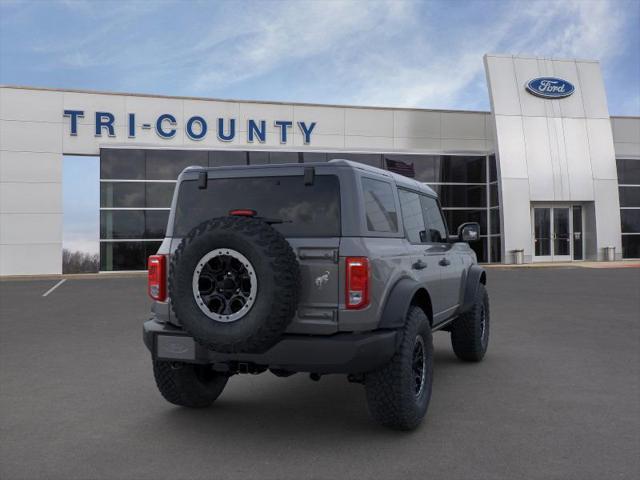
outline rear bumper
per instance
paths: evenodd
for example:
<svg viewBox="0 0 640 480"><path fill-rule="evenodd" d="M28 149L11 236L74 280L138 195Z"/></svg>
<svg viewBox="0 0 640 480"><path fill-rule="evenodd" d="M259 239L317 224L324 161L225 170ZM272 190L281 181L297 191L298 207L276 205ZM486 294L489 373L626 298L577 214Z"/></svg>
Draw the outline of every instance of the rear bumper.
<svg viewBox="0 0 640 480"><path fill-rule="evenodd" d="M158 322L152 319L144 323L143 338L154 359L189 363L214 364L244 363L297 372L330 373L362 373L378 369L390 360L396 350L398 333L394 330L382 330L360 334L342 333L329 336L284 335L278 343L264 353L258 354L237 353L229 354L212 351L198 344L183 330L172 325Z"/></svg>

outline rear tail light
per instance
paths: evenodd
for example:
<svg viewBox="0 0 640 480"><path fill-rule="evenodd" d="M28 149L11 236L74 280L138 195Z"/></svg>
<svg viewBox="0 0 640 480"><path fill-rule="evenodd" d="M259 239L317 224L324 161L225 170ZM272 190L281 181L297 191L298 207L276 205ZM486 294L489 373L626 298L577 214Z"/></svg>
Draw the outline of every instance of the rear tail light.
<svg viewBox="0 0 640 480"><path fill-rule="evenodd" d="M369 303L369 263L367 257L346 257L346 309L360 309L366 307Z"/></svg>
<svg viewBox="0 0 640 480"><path fill-rule="evenodd" d="M151 298L157 301L165 301L167 297L166 290L166 255L153 255L148 258L148 293Z"/></svg>

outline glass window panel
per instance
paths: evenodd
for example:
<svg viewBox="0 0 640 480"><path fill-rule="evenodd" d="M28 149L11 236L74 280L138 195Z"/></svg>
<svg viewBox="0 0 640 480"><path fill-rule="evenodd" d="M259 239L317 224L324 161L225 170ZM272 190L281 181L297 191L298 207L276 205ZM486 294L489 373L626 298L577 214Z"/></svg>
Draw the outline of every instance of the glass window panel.
<svg viewBox="0 0 640 480"><path fill-rule="evenodd" d="M143 238L145 229L145 224L144 211L140 210L102 210L100 213L100 239L117 239L121 238L128 239L132 239Z"/></svg>
<svg viewBox="0 0 640 480"><path fill-rule="evenodd" d="M362 185L364 198L367 227L370 231L379 232L398 232L397 216L394 197L391 185L387 182L366 178L362 178Z"/></svg>
<svg viewBox="0 0 640 480"><path fill-rule="evenodd" d="M620 207L640 207L640 187L619 187Z"/></svg>
<svg viewBox="0 0 640 480"><path fill-rule="evenodd" d="M500 234L501 232L500 215L500 210L498 209L491 209L490 212L491 229L490 233L493 234Z"/></svg>
<svg viewBox="0 0 640 480"><path fill-rule="evenodd" d="M129 270L146 270L147 248L147 242L100 242L100 269L104 271Z"/></svg>
<svg viewBox="0 0 640 480"><path fill-rule="evenodd" d="M169 210L148 210L144 212L145 214L145 238L157 239L161 239L165 237L166 230L169 214Z"/></svg>
<svg viewBox="0 0 640 480"><path fill-rule="evenodd" d="M186 168L190 166L208 166L208 152L204 151L154 150L146 150L146 178L152 180L176 180L179 174Z"/></svg>
<svg viewBox="0 0 640 480"><path fill-rule="evenodd" d="M640 209L635 210L620 210L621 215L622 233L640 233Z"/></svg>
<svg viewBox="0 0 640 480"><path fill-rule="evenodd" d="M151 208L169 208L171 205L173 194L176 183L166 183L150 182L144 184L146 189L146 207Z"/></svg>
<svg viewBox="0 0 640 480"><path fill-rule="evenodd" d="M317 162L326 162L327 160L327 155L326 153L318 152L302 152L302 156L303 160L304 163Z"/></svg>
<svg viewBox="0 0 640 480"><path fill-rule="evenodd" d="M435 182L440 180L436 174L440 161L440 156L436 155L394 155L388 154L384 156L384 166L387 170L410 177L422 182Z"/></svg>
<svg viewBox="0 0 640 480"><path fill-rule="evenodd" d="M534 252L535 256L547 256L551 254L551 208L542 207L540 208L534 208L534 236L535 250Z"/></svg>
<svg viewBox="0 0 640 480"><path fill-rule="evenodd" d="M249 164L253 165L262 164L269 164L269 152L255 151L248 152L249 160Z"/></svg>
<svg viewBox="0 0 640 480"><path fill-rule="evenodd" d="M497 263L501 262L501 237L497 236L498 237L490 237L491 261L493 263Z"/></svg>
<svg viewBox="0 0 640 480"><path fill-rule="evenodd" d="M294 152L285 152L273 151L269 153L269 164L294 163L300 163L299 161L301 157L300 153Z"/></svg>
<svg viewBox="0 0 640 480"><path fill-rule="evenodd" d="M488 263L487 250L488 237L482 237L479 241L469 242L469 245L476 254L478 262L483 263Z"/></svg>
<svg viewBox="0 0 640 480"><path fill-rule="evenodd" d="M436 174L438 178L437 182L452 183L486 183L486 158L483 156L443 156L437 173Z"/></svg>
<svg viewBox="0 0 640 480"><path fill-rule="evenodd" d="M145 179L145 151L133 149L100 149L100 179L137 179L141 180Z"/></svg>
<svg viewBox="0 0 640 480"><path fill-rule="evenodd" d="M246 208L256 209L259 216L284 220L284 223L272 224L274 228L289 237L327 237L340 235L340 204L339 181L336 175L316 175L313 185L305 185L302 176L219 179L210 179L206 189L198 189L196 180L182 182L178 198L174 231L175 236L185 236L193 227L206 220L221 216L226 216L230 210Z"/></svg>
<svg viewBox="0 0 640 480"><path fill-rule="evenodd" d="M498 206L499 204L499 200L498 185L499 184L495 183L490 185L490 206Z"/></svg>
<svg viewBox="0 0 640 480"><path fill-rule="evenodd" d="M640 235L622 235L622 252L623 258L640 258Z"/></svg>
<svg viewBox="0 0 640 480"><path fill-rule="evenodd" d="M419 195L415 193L400 189L398 189L404 227L409 241L413 243L422 243L425 238L426 229L422 210L422 206Z"/></svg>
<svg viewBox="0 0 640 480"><path fill-rule="evenodd" d="M147 267L147 258L152 255L155 255L158 251L160 247L162 242L155 242L152 241L148 242L144 242L145 246L145 270Z"/></svg>
<svg viewBox="0 0 640 480"><path fill-rule="evenodd" d="M422 195L420 197L422 205L423 213L425 220L427 236L426 241L439 243L448 241L448 235L440 209L436 200L433 198Z"/></svg>
<svg viewBox="0 0 640 480"><path fill-rule="evenodd" d="M492 155L489 156L489 181L494 182L492 181L497 181L497 169L496 156L492 154Z"/></svg>
<svg viewBox="0 0 640 480"><path fill-rule="evenodd" d="M143 208L145 205L145 184L141 182L100 182L100 206L104 208Z"/></svg>
<svg viewBox="0 0 640 480"><path fill-rule="evenodd" d="M378 154L360 153L349 153L333 152L327 154L328 160L335 159L342 159L349 160L377 167L382 169L382 155Z"/></svg>
<svg viewBox="0 0 640 480"><path fill-rule="evenodd" d="M450 232L457 232L458 228L462 223L471 222L475 222L480 224L482 236L487 234L487 210L445 210L443 212Z"/></svg>
<svg viewBox="0 0 640 480"><path fill-rule="evenodd" d="M486 204L487 200L486 195L487 187L483 185L429 185L438 195L442 208L453 207L486 208Z"/></svg>
<svg viewBox="0 0 640 480"><path fill-rule="evenodd" d="M227 166L248 165L248 153L245 151L209 151L209 167Z"/></svg>
<svg viewBox="0 0 640 480"><path fill-rule="evenodd" d="M621 184L625 184L640 185L640 159L617 159L618 183Z"/></svg>

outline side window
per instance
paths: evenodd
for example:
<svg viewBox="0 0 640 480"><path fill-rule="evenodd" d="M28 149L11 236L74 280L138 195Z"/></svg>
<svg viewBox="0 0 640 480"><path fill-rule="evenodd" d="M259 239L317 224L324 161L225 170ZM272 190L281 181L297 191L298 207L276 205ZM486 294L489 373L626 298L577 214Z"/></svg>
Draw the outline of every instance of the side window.
<svg viewBox="0 0 640 480"><path fill-rule="evenodd" d="M362 178L362 185L364 197L366 219L368 230L375 232L397 232L398 228L397 215L393 193L391 185L387 182L366 178Z"/></svg>
<svg viewBox="0 0 640 480"><path fill-rule="evenodd" d="M447 231L437 201L433 198L427 196L421 195L420 198L427 230L427 242L442 243L447 241Z"/></svg>
<svg viewBox="0 0 640 480"><path fill-rule="evenodd" d="M423 243L426 238L426 234L425 221L423 216L422 207L419 195L413 192L399 189L399 194L403 223L406 231L407 239L412 243Z"/></svg>

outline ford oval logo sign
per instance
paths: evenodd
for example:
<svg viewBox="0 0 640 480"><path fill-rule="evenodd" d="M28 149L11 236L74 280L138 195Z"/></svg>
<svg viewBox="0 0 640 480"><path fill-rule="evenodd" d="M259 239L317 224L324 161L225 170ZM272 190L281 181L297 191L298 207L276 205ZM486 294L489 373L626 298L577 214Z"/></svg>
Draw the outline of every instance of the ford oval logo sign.
<svg viewBox="0 0 640 480"><path fill-rule="evenodd" d="M530 80L526 85L526 89L532 94L540 97L554 99L568 97L575 91L575 87L569 82L560 78L550 77L541 77Z"/></svg>

